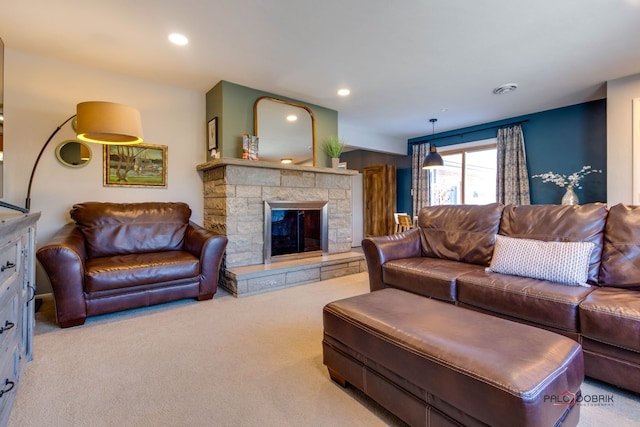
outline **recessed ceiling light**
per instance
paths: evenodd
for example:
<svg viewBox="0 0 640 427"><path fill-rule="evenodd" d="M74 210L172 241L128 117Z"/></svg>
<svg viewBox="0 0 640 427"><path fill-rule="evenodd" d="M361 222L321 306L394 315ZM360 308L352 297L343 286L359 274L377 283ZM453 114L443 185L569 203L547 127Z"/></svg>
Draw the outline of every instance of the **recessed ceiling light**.
<svg viewBox="0 0 640 427"><path fill-rule="evenodd" d="M291 164L293 162L292 158L282 158L281 161L281 163L286 164Z"/></svg>
<svg viewBox="0 0 640 427"><path fill-rule="evenodd" d="M350 90L346 88L341 88L343 89L339 89L337 93L338 93L339 96L348 96L350 94Z"/></svg>
<svg viewBox="0 0 640 427"><path fill-rule="evenodd" d="M287 119L287 121L293 122L297 120L298 118L297 116L292 114L293 115L288 115L286 119Z"/></svg>
<svg viewBox="0 0 640 427"><path fill-rule="evenodd" d="M518 86L516 83L509 83L496 87L493 91L493 93L499 95L508 93L516 90Z"/></svg>
<svg viewBox="0 0 640 427"><path fill-rule="evenodd" d="M189 41L187 37L181 34L175 33L171 33L168 37L170 41L174 44L181 46L187 45Z"/></svg>

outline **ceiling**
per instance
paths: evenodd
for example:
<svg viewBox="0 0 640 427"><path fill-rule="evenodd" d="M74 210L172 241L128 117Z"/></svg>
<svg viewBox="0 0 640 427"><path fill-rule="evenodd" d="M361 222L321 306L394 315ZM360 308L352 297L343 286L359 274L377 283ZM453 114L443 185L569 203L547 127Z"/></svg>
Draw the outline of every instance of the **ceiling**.
<svg viewBox="0 0 640 427"><path fill-rule="evenodd" d="M640 0L312 0L32 0L0 2L0 34L7 48L204 92L223 80L301 100L339 111L340 123L398 141L431 133L430 117L438 118L436 132L469 126L603 98L606 81L640 73ZM169 44L167 37L170 32L181 32L191 40L186 47ZM517 91L495 96L491 90L506 83L518 83ZM351 95L342 99L336 93L341 86L351 88Z"/></svg>

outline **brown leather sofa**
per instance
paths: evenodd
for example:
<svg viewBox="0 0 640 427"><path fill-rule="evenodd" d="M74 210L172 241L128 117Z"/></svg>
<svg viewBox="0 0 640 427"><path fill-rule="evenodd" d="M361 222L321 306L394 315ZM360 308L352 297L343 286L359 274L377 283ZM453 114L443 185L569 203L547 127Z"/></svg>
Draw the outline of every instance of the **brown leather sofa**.
<svg viewBox="0 0 640 427"><path fill-rule="evenodd" d="M54 295L57 322L62 328L84 324L86 317L186 298L211 299L216 292L222 257L227 244L227 238L208 231L190 221L191 210L186 203L155 202L141 203L109 203L90 202L73 205L70 214L74 222L67 224L53 236L49 242L37 250L37 258L48 275Z"/></svg>
<svg viewBox="0 0 640 427"><path fill-rule="evenodd" d="M393 287L467 308L545 329L570 337L583 345L586 375L635 392L640 392L640 208L621 204L608 208L603 204L596 203L578 206L542 205L520 206L494 204L471 206L440 206L424 208L419 212L418 227L395 235L365 238L362 244L368 265L371 291ZM496 234L510 237L559 242L593 242L595 246L588 261L588 286L571 286L550 281L485 271L491 262Z"/></svg>

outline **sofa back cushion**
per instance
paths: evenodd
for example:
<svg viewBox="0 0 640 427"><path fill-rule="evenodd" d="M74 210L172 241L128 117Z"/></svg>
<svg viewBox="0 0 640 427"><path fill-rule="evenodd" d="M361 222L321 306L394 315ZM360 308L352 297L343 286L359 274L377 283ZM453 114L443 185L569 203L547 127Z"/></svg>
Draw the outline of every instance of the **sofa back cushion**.
<svg viewBox="0 0 640 427"><path fill-rule="evenodd" d="M560 242L591 242L595 244L590 258L588 279L588 283L595 285L598 281L598 274L602 252L604 229L607 219L608 210L603 203L592 203L580 206L546 205L526 205L522 206L508 205L504 209L500 225L500 234L508 237Z"/></svg>
<svg viewBox="0 0 640 427"><path fill-rule="evenodd" d="M85 238L87 253L90 258L139 253L178 250L183 248L186 231L191 214L191 210L186 203L175 202L115 203L89 202L74 205L70 214Z"/></svg>
<svg viewBox="0 0 640 427"><path fill-rule="evenodd" d="M491 259L494 241L494 237L497 233L503 208L502 204L495 203L486 205L451 205L426 207L419 210L418 225L421 231L421 239L422 249L425 256L464 262L472 264L487 266Z"/></svg>
<svg viewBox="0 0 640 427"><path fill-rule="evenodd" d="M605 228L602 261L600 270L599 281L602 286L606 286L635 289L640 290L640 206L630 206L619 204L609 208L609 214Z"/></svg>

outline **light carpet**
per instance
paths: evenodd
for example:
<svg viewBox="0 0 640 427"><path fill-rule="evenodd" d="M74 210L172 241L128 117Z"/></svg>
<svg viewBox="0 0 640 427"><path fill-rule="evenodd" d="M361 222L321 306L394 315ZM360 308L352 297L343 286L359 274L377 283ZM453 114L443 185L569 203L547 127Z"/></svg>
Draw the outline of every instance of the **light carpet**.
<svg viewBox="0 0 640 427"><path fill-rule="evenodd" d="M185 300L153 307L89 318L84 326L60 330L55 324L53 301L47 297L36 317L36 332L34 340L34 360L29 363L18 390L9 426L268 426L402 426L402 422L353 388L344 389L330 380L322 361L322 307L330 301L368 292L367 272L243 298L235 298L221 290L211 301ZM612 396L613 401L605 405L582 403L580 426L635 426L640 418L640 397L588 379L583 388L584 395Z"/></svg>

